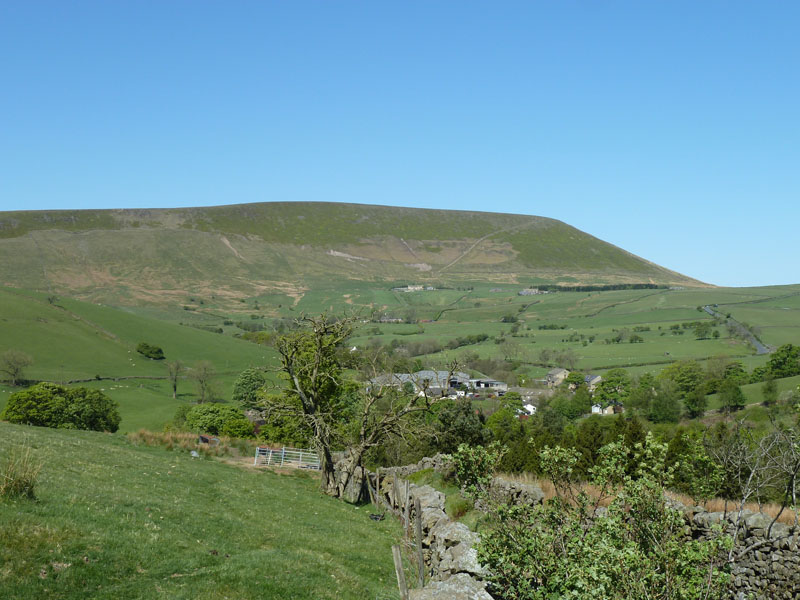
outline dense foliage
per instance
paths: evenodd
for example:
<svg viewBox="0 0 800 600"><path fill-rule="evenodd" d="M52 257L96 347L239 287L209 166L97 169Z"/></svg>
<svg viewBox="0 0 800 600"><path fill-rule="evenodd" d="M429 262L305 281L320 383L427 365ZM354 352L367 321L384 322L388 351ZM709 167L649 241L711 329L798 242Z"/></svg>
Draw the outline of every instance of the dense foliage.
<svg viewBox="0 0 800 600"><path fill-rule="evenodd" d="M240 373L235 382L233 388L232 400L240 405L245 409L254 409L258 407L259 403L259 395L266 383L266 379L263 369L249 368Z"/></svg>
<svg viewBox="0 0 800 600"><path fill-rule="evenodd" d="M629 473L631 457L627 446L621 440L602 447L600 462L590 470L589 481L594 487L590 494L575 476L579 455L574 449L544 448L541 463L557 492L557 496L538 507L500 504L494 508L491 526L483 533L478 552L480 561L488 568L495 596L507 600L543 600L555 598L582 598L638 600L645 598L682 600L724 597L727 575L721 567L721 551L730 545L730 539L721 535L709 540L685 540L683 513L670 507L664 495L665 488L672 482L673 472L666 464L667 447L648 436L644 443L636 445L633 460L637 466L633 474Z"/></svg>
<svg viewBox="0 0 800 600"><path fill-rule="evenodd" d="M186 426L193 431L215 435L224 435L232 437L251 437L253 433L253 424L244 416L240 410L233 406L215 403L196 404L185 415Z"/></svg>
<svg viewBox="0 0 800 600"><path fill-rule="evenodd" d="M116 432L119 426L120 420L117 403L99 390L81 387L69 388L52 383L44 382L11 395L0 419L15 423L57 428Z"/></svg>
<svg viewBox="0 0 800 600"><path fill-rule="evenodd" d="M165 359L163 349L157 346L149 344L145 342L140 342L136 347L137 352L148 358L155 360L161 360Z"/></svg>

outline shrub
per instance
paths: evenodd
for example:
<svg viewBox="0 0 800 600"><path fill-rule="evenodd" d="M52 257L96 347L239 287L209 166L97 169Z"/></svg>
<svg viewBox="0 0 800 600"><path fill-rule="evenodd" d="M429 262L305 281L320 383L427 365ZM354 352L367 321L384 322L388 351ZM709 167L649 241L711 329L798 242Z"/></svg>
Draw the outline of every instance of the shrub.
<svg viewBox="0 0 800 600"><path fill-rule="evenodd" d="M155 360L161 360L165 359L164 351L160 347L149 344L145 342L142 342L137 345L136 351L148 358Z"/></svg>
<svg viewBox="0 0 800 600"><path fill-rule="evenodd" d="M116 432L121 419L118 410L118 404L100 391L81 387L77 388L68 388L52 383L44 382L11 395L0 419L15 423L66 429L79 429Z"/></svg>
<svg viewBox="0 0 800 600"><path fill-rule="evenodd" d="M241 411L233 406L214 403L195 405L186 414L186 424L188 428L199 433L207 433L213 435L225 434L233 436L234 434L226 432L235 431L237 437L248 437L253 435L253 425L244 416Z"/></svg>
<svg viewBox="0 0 800 600"><path fill-rule="evenodd" d="M254 368L249 368L240 373L234 384L232 397L233 401L239 404L245 409L257 407L258 402L258 392L266 385L266 378L262 370Z"/></svg>
<svg viewBox="0 0 800 600"><path fill-rule="evenodd" d="M471 446L467 444L459 445L457 452L452 455L455 466L456 479L457 483L467 497L474 499L482 498L486 496L497 465L505 452L498 442L494 442L487 446Z"/></svg>
<svg viewBox="0 0 800 600"><path fill-rule="evenodd" d="M639 468L634 477L626 474L629 450L621 441L602 447L600 463L592 469L590 480L597 492L590 496L575 479L574 469L579 458L575 449L547 448L541 453L543 468L553 482L557 495L540 506L499 504L491 514L492 525L482 532L478 555L480 563L488 568L496 598L521 600L542 600L554 598L611 598L622 600L650 599L658 600L720 599L726 597L728 576L724 569L721 551L731 547L731 538L720 533L710 539L696 540L686 539L683 513L668 504L664 491L672 479L672 471L665 465L666 446L656 443L649 433L645 444L637 444L634 454ZM605 510L599 510L602 500L611 502Z"/></svg>
<svg viewBox="0 0 800 600"><path fill-rule="evenodd" d="M21 497L35 499L35 488L42 465L39 461L34 459L30 447L24 446L19 449L12 449L0 469L0 500Z"/></svg>

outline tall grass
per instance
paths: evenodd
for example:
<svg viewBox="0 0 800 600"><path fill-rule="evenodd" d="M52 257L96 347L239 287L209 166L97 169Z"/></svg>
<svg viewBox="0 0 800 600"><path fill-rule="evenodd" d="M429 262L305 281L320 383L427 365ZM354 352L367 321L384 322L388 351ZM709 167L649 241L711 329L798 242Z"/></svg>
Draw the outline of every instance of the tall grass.
<svg viewBox="0 0 800 600"><path fill-rule="evenodd" d="M31 499L35 499L35 490L42 463L34 457L30 446L24 445L20 447L11 448L8 456L0 467L0 500L21 497Z"/></svg>
<svg viewBox="0 0 800 600"><path fill-rule="evenodd" d="M162 447L168 450L189 451L194 450L207 457L240 456L253 456L257 445L255 441L218 436L219 444L198 443L198 434L186 432L155 432L144 429L126 435L133 444L157 447Z"/></svg>

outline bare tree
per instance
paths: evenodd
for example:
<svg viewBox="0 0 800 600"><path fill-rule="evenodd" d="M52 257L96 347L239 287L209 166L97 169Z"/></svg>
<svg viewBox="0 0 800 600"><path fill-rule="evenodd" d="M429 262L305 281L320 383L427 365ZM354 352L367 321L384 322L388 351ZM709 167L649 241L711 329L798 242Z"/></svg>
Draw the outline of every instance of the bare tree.
<svg viewBox="0 0 800 600"><path fill-rule="evenodd" d="M213 396L212 387L212 383L216 373L212 363L208 361L199 361L190 372L190 376L196 383L199 395L198 403L202 403L209 399Z"/></svg>
<svg viewBox="0 0 800 600"><path fill-rule="evenodd" d="M33 364L33 358L24 352L14 349L9 349L0 356L0 372L6 373L10 379L11 385L16 386L21 379L22 381L24 374L24 369Z"/></svg>
<svg viewBox="0 0 800 600"><path fill-rule="evenodd" d="M393 435L406 436L409 416L428 410L444 397L442 386L428 380L416 382L413 391L405 388L391 377L376 377L386 366L383 361L366 357L361 365L361 382L349 381L343 374L338 349L352 333L356 319L352 317L337 319L324 315L317 317L303 317L298 320L299 329L277 339L276 347L281 364L279 369L286 382L283 394L265 399L265 416L280 415L302 419L313 431L313 442L320 459L323 492L341 498L356 472L361 466L365 453ZM345 448L344 466L337 481L333 455L335 447ZM451 381L448 375L445 390Z"/></svg>
<svg viewBox="0 0 800 600"><path fill-rule="evenodd" d="M185 368L183 364L180 360L166 362L168 372L168 376L172 389L172 396L174 400L177 396L177 388L178 380Z"/></svg>

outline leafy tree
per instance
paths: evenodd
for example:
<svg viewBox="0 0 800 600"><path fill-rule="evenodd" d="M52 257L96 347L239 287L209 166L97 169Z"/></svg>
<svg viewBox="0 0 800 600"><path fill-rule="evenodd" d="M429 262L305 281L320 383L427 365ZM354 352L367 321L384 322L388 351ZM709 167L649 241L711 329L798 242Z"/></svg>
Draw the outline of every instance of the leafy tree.
<svg viewBox="0 0 800 600"><path fill-rule="evenodd" d="M483 499L487 497L490 485L495 471L505 451L498 442L493 442L487 446L471 446L467 444L461 444L452 456L455 468L456 481L459 486L466 496L474 500Z"/></svg>
<svg viewBox="0 0 800 600"><path fill-rule="evenodd" d="M691 419L702 417L707 407L707 399L705 394L701 388L697 388L685 396L684 403L687 417Z"/></svg>
<svg viewBox="0 0 800 600"><path fill-rule="evenodd" d="M276 345L285 386L283 395L266 398L265 407L267 421L273 415L298 417L312 430L313 444L320 458L321 484L324 492L337 497L344 496L357 469L361 468L366 453L393 436L410 434L408 427L417 413L429 413L432 408L447 399L443 395L432 393L426 385L420 394L407 394L394 386L374 384L367 385L350 382L344 374L337 350L351 335L355 318L336 319L327 315L304 317L297 321L297 329L278 338ZM365 382L386 371L386 365L374 363L363 366ZM334 472L333 451L337 446L346 448L347 452L338 475ZM451 373L457 369L454 363L450 368Z"/></svg>
<svg viewBox="0 0 800 600"><path fill-rule="evenodd" d="M434 424L434 446L437 451L445 453L451 453L457 450L461 444L476 445L482 445L487 442L490 434L485 427L480 415L473 408L470 400L466 398L444 403L439 411Z"/></svg>
<svg viewBox="0 0 800 600"><path fill-rule="evenodd" d="M584 374L580 372L576 371L571 371L564 381L570 388L576 388L581 386L585 384Z"/></svg>
<svg viewBox="0 0 800 600"><path fill-rule="evenodd" d="M713 328L711 323L706 321L700 321L695 324L694 329L694 333L697 339L708 339L710 336Z"/></svg>
<svg viewBox="0 0 800 600"><path fill-rule="evenodd" d="M743 363L740 361L733 361L726 366L724 372L724 378L732 380L741 385L748 383L749 377L747 372L744 367Z"/></svg>
<svg viewBox="0 0 800 600"><path fill-rule="evenodd" d="M676 423L679 421L681 412L680 397L680 393L675 383L671 380L665 380L660 383L659 388L651 405L649 419L655 423Z"/></svg>
<svg viewBox="0 0 800 600"><path fill-rule="evenodd" d="M699 363L695 360L683 360L671 364L662 371L659 375L660 380L670 379L676 384L679 395L681 399L685 398L687 394L696 389L703 383L705 376L703 369Z"/></svg>
<svg viewBox="0 0 800 600"><path fill-rule="evenodd" d="M157 346L149 344L145 342L140 342L136 347L137 352L143 355L148 358L155 360L161 360L165 359L163 349Z"/></svg>
<svg viewBox="0 0 800 600"><path fill-rule="evenodd" d="M213 435L229 435L233 437L251 437L253 432L253 424L234 406L216 403L194 405L187 413L185 418L188 428L199 433L205 433Z"/></svg>
<svg viewBox="0 0 800 600"><path fill-rule="evenodd" d="M707 540L687 540L684 533L685 524L682 512L670 506L664 492L673 482L673 473L666 463L666 446L657 442L649 433L645 443L636 445L634 456L638 469L634 477L628 476L629 450L619 441L602 448L600 462L591 471L589 481L596 491L591 496L576 478L577 453L560 447L542 450L542 466L556 491L556 496L540 506L500 504L494 508L478 548L478 560L488 568L491 583L501 598L517 600L549 600L555 598L613 598L619 600L638 600L645 598L660 600L718 599L725 598L727 579L720 556L722 550L731 547L731 538L719 534ZM597 511L604 502L609 506L604 512Z"/></svg>
<svg viewBox="0 0 800 600"><path fill-rule="evenodd" d="M594 393L594 398L602 404L607 405L617 402L625 404L630 394L631 382L630 376L626 370L621 368L616 368L608 371L604 374Z"/></svg>
<svg viewBox="0 0 800 600"><path fill-rule="evenodd" d="M650 373L643 373L636 381L631 389L626 408L631 409L641 415L649 415L651 405L655 397L657 383L655 379Z"/></svg>
<svg viewBox="0 0 800 600"><path fill-rule="evenodd" d="M44 382L11 395L0 418L9 422L64 429L79 429L116 432L119 426L120 420L117 403L99 390L81 387L69 388L52 383Z"/></svg>
<svg viewBox="0 0 800 600"><path fill-rule="evenodd" d="M722 408L724 412L728 413L740 410L744 408L746 404L746 399L740 387L735 381L726 379L721 385L719 394Z"/></svg>
<svg viewBox="0 0 800 600"><path fill-rule="evenodd" d="M770 377L763 383L762 388L763 405L768 406L772 406L777 402L778 396L778 392L777 383L774 379Z"/></svg>
<svg viewBox="0 0 800 600"><path fill-rule="evenodd" d="M9 376L11 385L15 386L24 378L24 370L33 364L33 360L31 356L21 351L14 349L9 349L0 356L0 372L6 373Z"/></svg>
<svg viewBox="0 0 800 600"><path fill-rule="evenodd" d="M241 372L234 384L232 398L233 401L240 404L243 408L248 409L258 408L259 400L259 392L263 389L267 382L266 377L262 369L250 368Z"/></svg>
<svg viewBox="0 0 800 600"><path fill-rule="evenodd" d="M177 399L177 385L180 377L185 368L183 364L180 360L166 362L168 372L168 376L172 389L172 395L173 399Z"/></svg>
<svg viewBox="0 0 800 600"><path fill-rule="evenodd" d="M789 344L785 344L777 349L772 355L767 364L768 375L774 378L782 378L800 375L800 347Z"/></svg>

